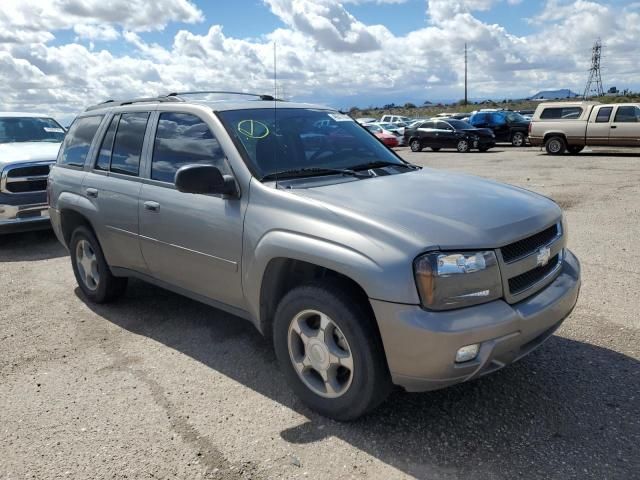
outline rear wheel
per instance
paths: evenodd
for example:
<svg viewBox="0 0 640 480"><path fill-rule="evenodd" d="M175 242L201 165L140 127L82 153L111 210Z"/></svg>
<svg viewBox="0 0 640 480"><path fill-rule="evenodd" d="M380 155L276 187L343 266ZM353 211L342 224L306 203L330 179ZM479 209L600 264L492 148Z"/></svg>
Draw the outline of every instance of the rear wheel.
<svg viewBox="0 0 640 480"><path fill-rule="evenodd" d="M431 147L431 150L435 152L437 152L441 150L441 148L439 147Z"/></svg>
<svg viewBox="0 0 640 480"><path fill-rule="evenodd" d="M92 231L85 227L78 227L73 233L71 238L70 247L72 266L78 285L86 296L94 303L107 303L122 295L126 289L128 279L113 276L106 262L99 243Z"/></svg>
<svg viewBox="0 0 640 480"><path fill-rule="evenodd" d="M282 370L291 387L304 403L324 416L343 421L353 420L370 411L384 401L391 389L391 383L380 339L368 309L353 302L353 297L332 283L321 282L295 288L282 299L276 311L273 330L275 352Z"/></svg>
<svg viewBox="0 0 640 480"><path fill-rule="evenodd" d="M559 155L564 153L566 149L566 144L563 138L559 136L552 136L546 140L545 144L545 148L548 154L553 155Z"/></svg>
<svg viewBox="0 0 640 480"><path fill-rule="evenodd" d="M460 139L457 143L456 147L459 153L466 153L470 151L471 146L469 141L465 139Z"/></svg>
<svg viewBox="0 0 640 480"><path fill-rule="evenodd" d="M567 146L567 149L570 154L575 155L580 153L584 148L584 146L578 146L574 145L572 146Z"/></svg>
<svg viewBox="0 0 640 480"><path fill-rule="evenodd" d="M525 134L521 132L515 132L512 137L511 144L512 142L512 146L516 147L520 147L524 146L525 142Z"/></svg>
<svg viewBox="0 0 640 480"><path fill-rule="evenodd" d="M410 147L412 152L418 152L422 151L422 147L421 142L417 139L413 139L410 143Z"/></svg>

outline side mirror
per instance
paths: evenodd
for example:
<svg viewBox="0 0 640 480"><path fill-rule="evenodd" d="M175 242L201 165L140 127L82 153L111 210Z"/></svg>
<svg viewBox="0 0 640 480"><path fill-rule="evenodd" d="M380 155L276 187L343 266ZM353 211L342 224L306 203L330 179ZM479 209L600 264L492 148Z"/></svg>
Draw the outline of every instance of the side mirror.
<svg viewBox="0 0 640 480"><path fill-rule="evenodd" d="M224 176L217 167L210 165L187 165L182 167L176 172L175 179L175 183L177 190L184 193L199 194L219 194L224 196L235 197L239 194L237 188L234 178L230 176Z"/></svg>

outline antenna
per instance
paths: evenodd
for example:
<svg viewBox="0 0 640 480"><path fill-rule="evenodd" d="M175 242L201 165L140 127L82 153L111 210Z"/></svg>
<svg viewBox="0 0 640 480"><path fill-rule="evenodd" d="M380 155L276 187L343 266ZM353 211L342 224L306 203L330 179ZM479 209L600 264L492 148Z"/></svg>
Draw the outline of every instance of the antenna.
<svg viewBox="0 0 640 480"><path fill-rule="evenodd" d="M464 106L468 105L468 70L467 49L467 43L465 43L464 57L465 67L464 89Z"/></svg>
<svg viewBox="0 0 640 480"><path fill-rule="evenodd" d="M592 58L589 76L584 92L583 97L586 100L591 97L591 93L594 92L596 96L604 96L604 89L602 84L600 63L602 52L602 44L599 37L592 48Z"/></svg>

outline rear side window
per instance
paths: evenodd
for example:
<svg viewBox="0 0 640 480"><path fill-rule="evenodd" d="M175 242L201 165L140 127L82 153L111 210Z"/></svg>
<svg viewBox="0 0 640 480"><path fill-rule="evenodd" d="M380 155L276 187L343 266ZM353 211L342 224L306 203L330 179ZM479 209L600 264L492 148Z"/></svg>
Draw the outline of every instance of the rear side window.
<svg viewBox="0 0 640 480"><path fill-rule="evenodd" d="M610 119L613 108L614 107L601 107L598 112L596 119L596 123L608 123Z"/></svg>
<svg viewBox="0 0 640 480"><path fill-rule="evenodd" d="M554 107L550 108L545 108L539 117L542 119L578 119L582 115L583 109L579 107Z"/></svg>
<svg viewBox="0 0 640 480"><path fill-rule="evenodd" d="M110 172L128 175L138 176L139 170L140 160L146 128L149 116L148 112L140 113L122 113L115 136L111 158Z"/></svg>
<svg viewBox="0 0 640 480"><path fill-rule="evenodd" d="M58 162L61 165L67 165L79 167L83 167L94 137L104 116L90 116L77 119L71 127L65 138L61 151L61 155Z"/></svg>
<svg viewBox="0 0 640 480"><path fill-rule="evenodd" d="M116 114L112 119L101 145L95 167L96 170L108 171L110 166L113 146L117 126L120 116Z"/></svg>
<svg viewBox="0 0 640 480"><path fill-rule="evenodd" d="M231 172L226 163L225 156L217 140L205 122L195 115L183 113L171 113L165 112L160 115L154 145L151 175L151 179L170 183L174 183L176 171L182 166L196 164L202 164L213 165L219 168L223 174L230 174Z"/></svg>
<svg viewBox="0 0 640 480"><path fill-rule="evenodd" d="M477 125L484 124L488 123L488 114L484 113L479 113L481 114L476 114L471 117L470 121L472 125Z"/></svg>
<svg viewBox="0 0 640 480"><path fill-rule="evenodd" d="M506 119L504 114L500 113L492 113L491 116L491 124L495 126L498 126L506 124Z"/></svg>
<svg viewBox="0 0 640 480"><path fill-rule="evenodd" d="M635 106L622 106L618 108L615 117L615 122L626 123L640 122L640 108Z"/></svg>

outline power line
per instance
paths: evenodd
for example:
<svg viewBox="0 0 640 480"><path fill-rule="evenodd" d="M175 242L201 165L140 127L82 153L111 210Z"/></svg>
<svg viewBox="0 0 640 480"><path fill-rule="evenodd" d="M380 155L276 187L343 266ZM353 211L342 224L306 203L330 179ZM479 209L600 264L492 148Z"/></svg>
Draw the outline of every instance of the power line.
<svg viewBox="0 0 640 480"><path fill-rule="evenodd" d="M464 60L465 66L464 91L464 106L468 105L468 65L467 48L467 44L465 41Z"/></svg>

